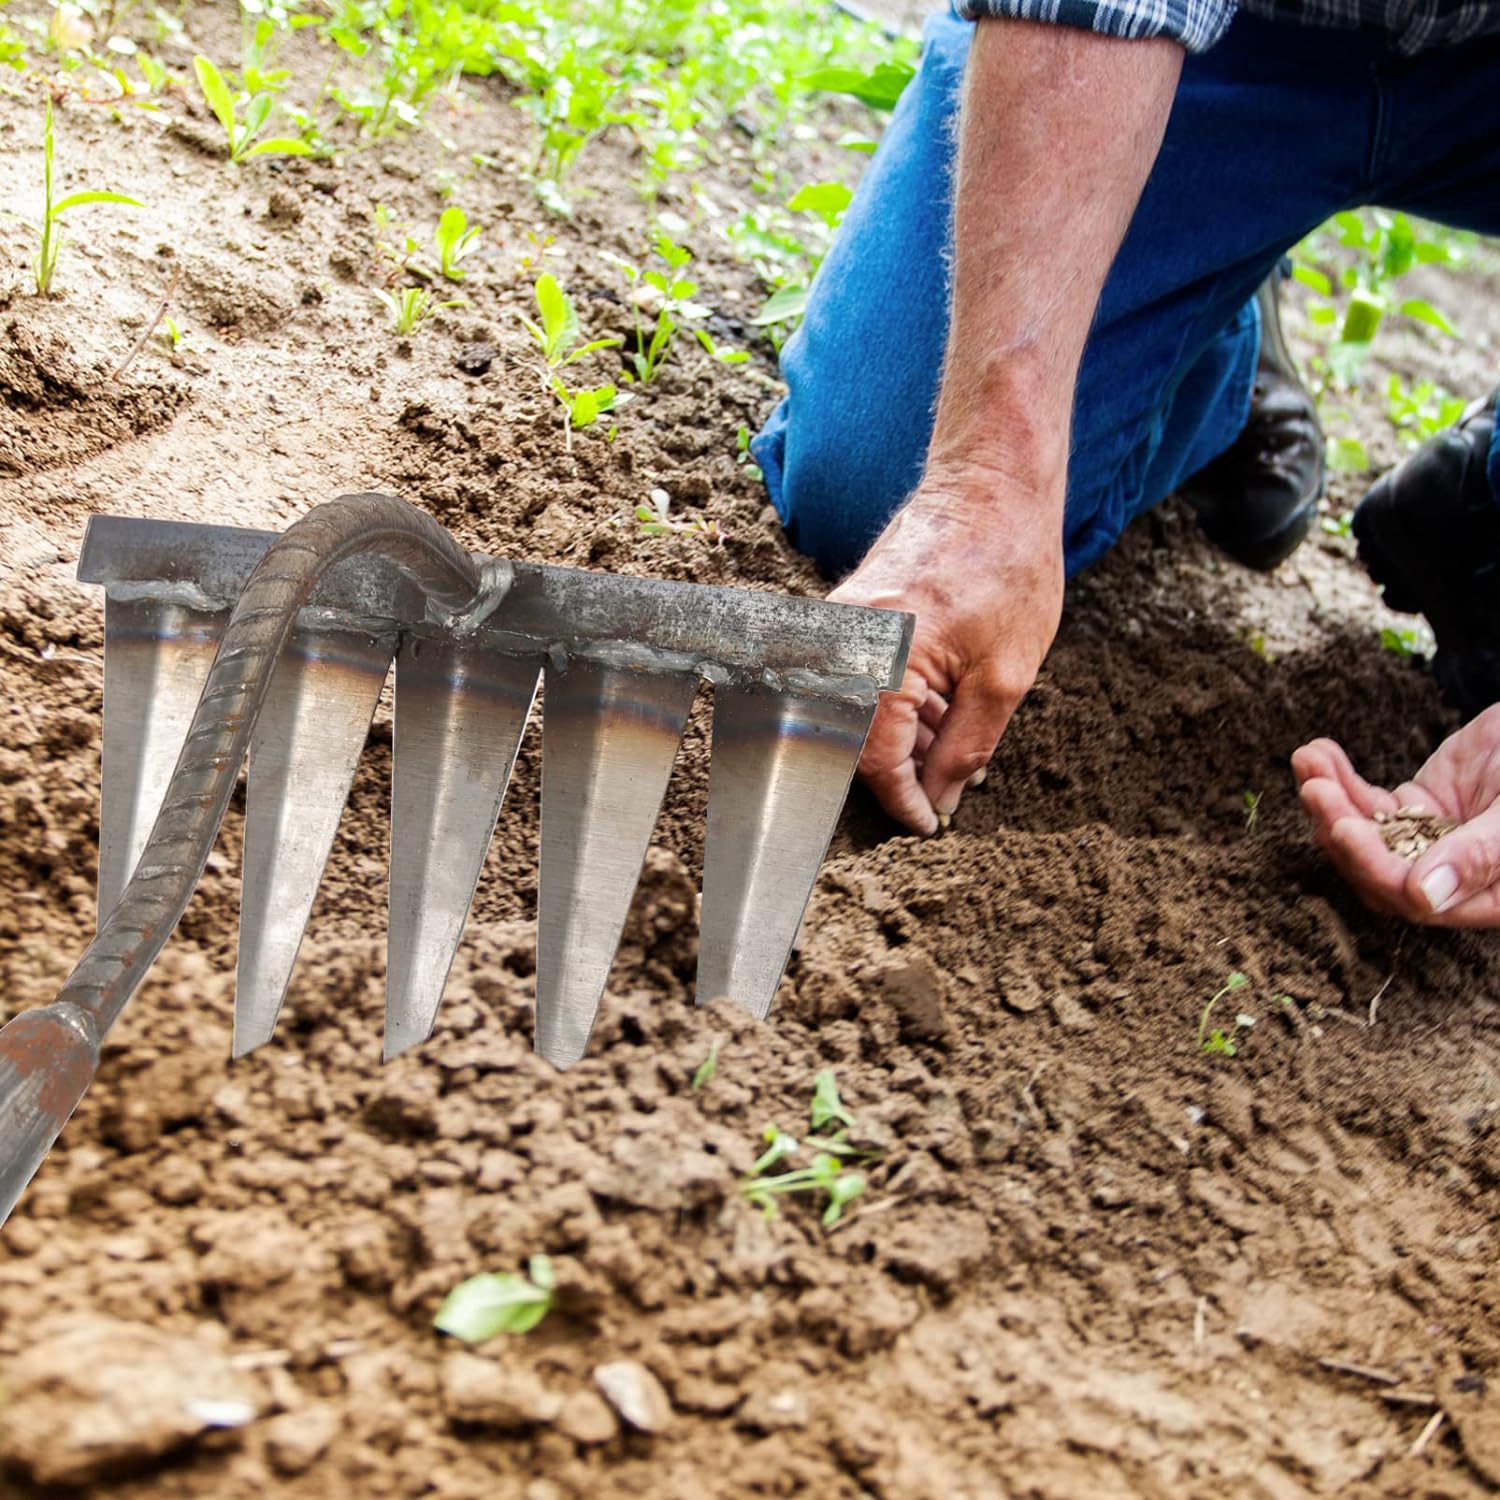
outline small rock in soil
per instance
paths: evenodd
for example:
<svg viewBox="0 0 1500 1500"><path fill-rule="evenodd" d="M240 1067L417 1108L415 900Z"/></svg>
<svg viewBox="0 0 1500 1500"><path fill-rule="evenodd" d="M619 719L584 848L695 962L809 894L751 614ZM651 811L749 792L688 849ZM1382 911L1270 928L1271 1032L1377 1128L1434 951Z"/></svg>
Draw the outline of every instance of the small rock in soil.
<svg viewBox="0 0 1500 1500"><path fill-rule="evenodd" d="M322 1402L276 1416L267 1425L265 1431L267 1457L275 1470L284 1477L302 1473L321 1457L335 1436L338 1426L337 1414L332 1406Z"/></svg>
<svg viewBox="0 0 1500 1500"><path fill-rule="evenodd" d="M499 352L494 345L488 342L473 342L462 345L455 361L457 368L463 373L472 377L478 377L487 373Z"/></svg>
<svg viewBox="0 0 1500 1500"><path fill-rule="evenodd" d="M0 1443L0 1457L38 1485L81 1485L122 1469L137 1468L187 1446L207 1430L251 1420L258 1410L255 1389L246 1376L232 1367L224 1354L189 1338L168 1335L143 1324L95 1318L35 1343L9 1364L6 1374L5 1431Z"/></svg>
<svg viewBox="0 0 1500 1500"><path fill-rule="evenodd" d="M490 1426L501 1430L517 1430L554 1421L562 1411L563 1399L546 1388L535 1374L525 1369L507 1370L495 1361L459 1351L445 1358L440 1373L443 1406L451 1423Z"/></svg>
<svg viewBox="0 0 1500 1500"><path fill-rule="evenodd" d="M618 1434L619 1425L614 1413L601 1396L590 1390L579 1390L566 1399L555 1424L557 1431L580 1445L591 1446L607 1443Z"/></svg>
<svg viewBox="0 0 1500 1500"><path fill-rule="evenodd" d="M673 1412L668 1397L655 1375L637 1360L622 1360L599 1365L593 1371L594 1380L605 1397L625 1421L643 1433L661 1433L671 1424Z"/></svg>
<svg viewBox="0 0 1500 1500"><path fill-rule="evenodd" d="M792 1387L772 1390L756 1390L747 1398L736 1419L736 1426L766 1434L805 1428L809 1421L809 1410L806 1395Z"/></svg>

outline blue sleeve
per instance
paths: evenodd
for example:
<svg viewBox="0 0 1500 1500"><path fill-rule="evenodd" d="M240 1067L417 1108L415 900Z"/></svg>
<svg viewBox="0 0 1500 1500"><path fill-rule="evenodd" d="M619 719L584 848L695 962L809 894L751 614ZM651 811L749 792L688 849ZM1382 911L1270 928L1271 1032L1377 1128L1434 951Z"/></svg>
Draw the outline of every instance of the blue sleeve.
<svg viewBox="0 0 1500 1500"><path fill-rule="evenodd" d="M1164 37L1178 42L1189 52L1202 52L1215 44L1225 33L1235 13L1237 0L956 0L956 10L962 18L1002 17L1071 26L1121 38L1145 38Z"/></svg>

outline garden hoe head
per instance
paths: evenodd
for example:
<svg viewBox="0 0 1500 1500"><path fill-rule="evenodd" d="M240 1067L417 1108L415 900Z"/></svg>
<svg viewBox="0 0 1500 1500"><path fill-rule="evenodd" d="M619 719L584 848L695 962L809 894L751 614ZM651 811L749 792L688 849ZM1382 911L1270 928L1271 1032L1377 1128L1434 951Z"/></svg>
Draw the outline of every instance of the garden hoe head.
<svg viewBox="0 0 1500 1500"><path fill-rule="evenodd" d="M0 1223L9 1212L93 1077L101 1042L182 914L208 856L247 752L249 760L233 1056L240 1057L270 1039L379 694L396 662L385 1057L392 1058L430 1034L539 682L544 690L535 1048L560 1069L583 1055L700 678L713 684L713 726L697 991L700 1002L728 996L762 1019L769 1010L882 690L900 685L913 622L907 615L758 592L638 579L470 556L432 520L392 497L361 494L321 505L285 533L104 517L89 523L78 576L106 589L98 934L52 1006L20 1014L0 1031Z"/></svg>

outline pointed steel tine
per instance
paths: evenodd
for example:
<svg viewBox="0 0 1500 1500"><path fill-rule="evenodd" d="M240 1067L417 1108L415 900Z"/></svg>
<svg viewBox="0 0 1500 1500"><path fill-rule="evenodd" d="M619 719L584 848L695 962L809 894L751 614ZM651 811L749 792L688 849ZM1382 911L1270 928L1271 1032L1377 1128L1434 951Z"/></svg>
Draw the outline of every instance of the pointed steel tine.
<svg viewBox="0 0 1500 1500"><path fill-rule="evenodd" d="M697 682L695 676L624 670L576 661L560 668L549 662L545 674L541 835L536 990L536 1049L556 1067L566 1068L583 1056L660 808Z"/></svg>
<svg viewBox="0 0 1500 1500"><path fill-rule="evenodd" d="M856 767L876 705L772 690L763 686L715 687L697 989L698 1003L727 996L761 1020L768 1014Z"/></svg>
<svg viewBox="0 0 1500 1500"><path fill-rule="evenodd" d="M106 598L105 613L104 700L97 912L100 923L111 912L144 847L183 744L228 614L197 610L159 600Z"/></svg>
<svg viewBox="0 0 1500 1500"><path fill-rule="evenodd" d="M539 658L503 656L461 641L409 638L397 658L386 1016L384 1055L388 1061L430 1035L535 695L541 667Z"/></svg>
<svg viewBox="0 0 1500 1500"><path fill-rule="evenodd" d="M239 952L232 1053L237 1058L270 1040L316 893L396 644L393 636L372 637L350 631L298 629L279 660L250 745Z"/></svg>

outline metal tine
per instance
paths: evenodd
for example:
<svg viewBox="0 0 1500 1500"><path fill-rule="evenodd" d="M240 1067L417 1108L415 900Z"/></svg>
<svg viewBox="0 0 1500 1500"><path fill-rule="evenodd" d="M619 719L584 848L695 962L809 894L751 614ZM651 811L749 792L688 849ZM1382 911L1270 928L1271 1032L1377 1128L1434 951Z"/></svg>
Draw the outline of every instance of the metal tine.
<svg viewBox="0 0 1500 1500"><path fill-rule="evenodd" d="M540 658L501 655L468 642L414 638L406 640L397 659L386 1012L384 1056L388 1060L427 1038L432 1029L536 692L541 666Z"/></svg>
<svg viewBox="0 0 1500 1500"><path fill-rule="evenodd" d="M278 663L250 747L239 953L232 1054L239 1058L271 1038L364 742L397 643L394 635L378 637L337 629L298 629Z"/></svg>
<svg viewBox="0 0 1500 1500"><path fill-rule="evenodd" d="M548 661L544 681L542 805L536 991L536 1048L552 1065L565 1069L583 1055L660 809L681 735L698 684L695 675L630 671L577 660L562 667Z"/></svg>
<svg viewBox="0 0 1500 1500"><path fill-rule="evenodd" d="M767 1016L844 801L877 705L777 691L758 686L715 686L697 988L699 1004L727 996L761 1020Z"/></svg>
<svg viewBox="0 0 1500 1500"><path fill-rule="evenodd" d="M105 612L104 701L97 913L101 923L113 908L145 845L183 743L227 618L227 612L208 612L158 600L106 598Z"/></svg>

